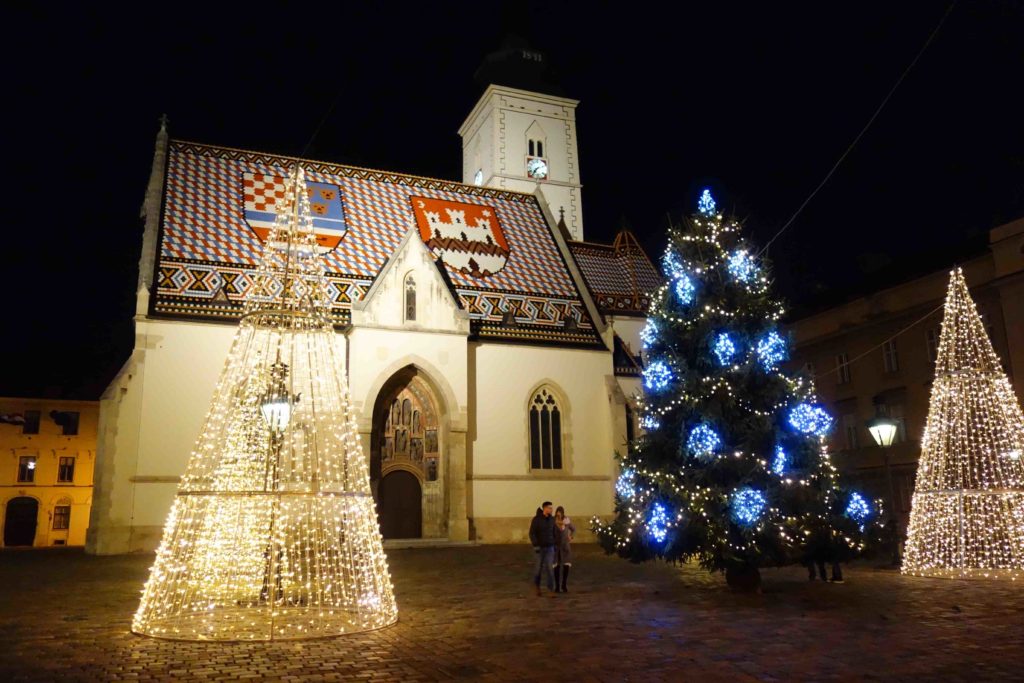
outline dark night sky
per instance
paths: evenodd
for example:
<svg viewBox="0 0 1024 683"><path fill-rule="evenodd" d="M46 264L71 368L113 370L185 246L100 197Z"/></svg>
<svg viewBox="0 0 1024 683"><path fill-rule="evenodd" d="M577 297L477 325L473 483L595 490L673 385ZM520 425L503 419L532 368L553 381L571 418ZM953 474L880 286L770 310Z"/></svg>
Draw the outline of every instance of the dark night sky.
<svg viewBox="0 0 1024 683"><path fill-rule="evenodd" d="M159 4L159 14L27 3L3 12L8 162L2 276L9 307L1 337L0 395L60 394L94 398L129 353L142 202L159 114L168 113L174 138L298 155L340 91L341 95L307 157L458 180L461 150L457 129L480 93L472 73L508 30L523 32L547 54L568 94L581 100L578 119L587 239L608 242L624 217L655 257L662 249L665 216L691 209L699 188L710 185L724 208L737 211L755 240L764 243L802 202L860 130L947 9L945 2L682 3L670 12L636 3L521 3L514 12L495 3L336 3L320 10L276 3L267 7ZM838 172L771 250L780 292L802 311L969 256L983 248L987 229L1024 215L1024 1L960 1L934 42Z"/></svg>

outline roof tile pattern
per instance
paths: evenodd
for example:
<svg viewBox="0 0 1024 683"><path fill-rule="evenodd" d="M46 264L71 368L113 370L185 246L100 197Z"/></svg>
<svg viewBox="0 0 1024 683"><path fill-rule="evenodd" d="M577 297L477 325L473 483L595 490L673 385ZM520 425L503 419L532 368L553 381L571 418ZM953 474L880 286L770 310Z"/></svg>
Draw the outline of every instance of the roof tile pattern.
<svg viewBox="0 0 1024 683"><path fill-rule="evenodd" d="M570 249L582 272L587 285L603 313L625 315L646 315L652 294L663 282L661 275L647 256L632 239L627 246L617 248L612 246L583 242L569 242Z"/></svg>
<svg viewBox="0 0 1024 683"><path fill-rule="evenodd" d="M595 345L601 342L535 196L443 181L302 160L308 180L340 188L347 230L337 247L325 253L325 265L334 295L334 314L340 323L348 321L351 303L362 297L408 230L415 225L413 198L422 197L487 206L493 211L509 244L507 264L494 274L479 277L450 268L446 271L470 316L476 334L487 337ZM251 281L247 273L258 264L262 246L253 228L246 222L243 177L246 173L286 176L295 159L176 141L170 143L153 312L157 314L236 319ZM500 322L508 309L516 315L515 327ZM566 326L566 316L574 317L575 324Z"/></svg>

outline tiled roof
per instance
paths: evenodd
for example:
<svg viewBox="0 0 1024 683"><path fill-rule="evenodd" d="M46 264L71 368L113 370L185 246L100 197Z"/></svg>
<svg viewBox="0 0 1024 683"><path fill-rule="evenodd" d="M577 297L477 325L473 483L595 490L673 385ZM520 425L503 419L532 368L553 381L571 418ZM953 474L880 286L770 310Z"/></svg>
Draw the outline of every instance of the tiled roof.
<svg viewBox="0 0 1024 683"><path fill-rule="evenodd" d="M474 333L482 337L597 345L601 342L535 196L460 184L453 182L302 160L311 193L321 192L326 267L334 298L334 313L339 323L348 322L351 303L362 298L409 227L419 224L421 233L445 264L445 270L470 318ZM153 313L161 315L226 319L237 318L262 249L258 231L273 207L276 180L285 177L296 159L177 141L170 142ZM501 325L504 312L515 313L516 326ZM567 316L575 317L576 325L565 325Z"/></svg>
<svg viewBox="0 0 1024 683"><path fill-rule="evenodd" d="M631 234L624 232L617 237L613 246L583 242L570 242L569 246L583 274L585 281L602 313L624 315L646 315L652 294L662 283L661 275Z"/></svg>

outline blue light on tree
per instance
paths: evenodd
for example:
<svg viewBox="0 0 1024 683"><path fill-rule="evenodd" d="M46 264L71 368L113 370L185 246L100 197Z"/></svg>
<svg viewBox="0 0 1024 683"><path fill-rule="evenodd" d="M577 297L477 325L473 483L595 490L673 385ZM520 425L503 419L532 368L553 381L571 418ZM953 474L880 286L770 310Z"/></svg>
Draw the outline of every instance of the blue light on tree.
<svg viewBox="0 0 1024 683"><path fill-rule="evenodd" d="M832 424L832 418L823 408L805 403L800 403L793 407L788 418L789 424L798 431L805 434L812 434L820 437L826 435Z"/></svg>
<svg viewBox="0 0 1024 683"><path fill-rule="evenodd" d="M647 432L655 431L660 428L661 424L660 420L655 415L645 415L640 420L640 427Z"/></svg>
<svg viewBox="0 0 1024 683"><path fill-rule="evenodd" d="M658 339L659 329L657 323L653 320L648 320L644 327L641 330L639 335L644 349L648 348Z"/></svg>
<svg viewBox="0 0 1024 683"><path fill-rule="evenodd" d="M845 511L846 516L857 522L863 532L865 522L872 513L871 505L857 492L853 492L850 497L848 504Z"/></svg>
<svg viewBox="0 0 1024 683"><path fill-rule="evenodd" d="M726 366L731 363L737 352L737 348L728 333L723 332L716 336L712 346L712 350L720 366Z"/></svg>
<svg viewBox="0 0 1024 683"><path fill-rule="evenodd" d="M677 278L686 274L686 270L683 264L672 250L667 250L662 258L663 272L670 278Z"/></svg>
<svg viewBox="0 0 1024 683"><path fill-rule="evenodd" d="M615 486L616 493L624 500L631 500L636 495L635 482L635 472L631 469L624 469L619 476Z"/></svg>
<svg viewBox="0 0 1024 683"><path fill-rule="evenodd" d="M695 297L695 285L690 277L684 273L680 273L675 279L674 289L677 298L681 305L688 305L692 303Z"/></svg>
<svg viewBox="0 0 1024 683"><path fill-rule="evenodd" d="M738 250L729 255L727 267L730 274L738 281L744 283L753 283L757 278L759 270L755 257L745 250Z"/></svg>
<svg viewBox="0 0 1024 683"><path fill-rule="evenodd" d="M776 331L771 331L759 340L756 347L758 358L762 366L766 369L771 369L788 358L788 349L785 341Z"/></svg>
<svg viewBox="0 0 1024 683"><path fill-rule="evenodd" d="M657 392L665 389L669 384L673 377L673 372L666 362L658 360L651 363L643 372L643 381L644 385L648 390Z"/></svg>
<svg viewBox="0 0 1024 683"><path fill-rule="evenodd" d="M783 475L787 470L789 463L789 457L786 451L781 445L777 445L775 451L774 457L771 464L771 471L777 475Z"/></svg>
<svg viewBox="0 0 1024 683"><path fill-rule="evenodd" d="M669 516L663 505L657 503L652 508L647 524L647 530L651 537L658 543L664 542L668 535Z"/></svg>
<svg viewBox="0 0 1024 683"><path fill-rule="evenodd" d="M714 457L721 447L722 443L719 435L710 425L702 423L696 426L691 430L687 439L686 446L688 452L695 457L705 460Z"/></svg>
<svg viewBox="0 0 1024 683"><path fill-rule="evenodd" d="M763 515L767 507L767 501L763 493L750 487L746 487L734 492L732 499L732 516L735 522L741 525L748 526L755 524Z"/></svg>
<svg viewBox="0 0 1024 683"><path fill-rule="evenodd" d="M709 189L705 188L702 193L698 202L698 209L699 213L705 216L713 216L716 212L716 203L711 194Z"/></svg>

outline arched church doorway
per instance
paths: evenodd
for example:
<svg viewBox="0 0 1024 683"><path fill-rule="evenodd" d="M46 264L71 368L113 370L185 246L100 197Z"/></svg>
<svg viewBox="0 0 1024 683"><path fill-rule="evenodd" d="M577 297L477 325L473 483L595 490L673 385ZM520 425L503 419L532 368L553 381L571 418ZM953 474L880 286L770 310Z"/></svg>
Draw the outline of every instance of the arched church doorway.
<svg viewBox="0 0 1024 683"><path fill-rule="evenodd" d="M410 365L400 370L385 382L375 402L371 448L371 483L376 499L382 534L386 538L445 537L447 520L444 494L441 422L438 396L431 383L416 367Z"/></svg>
<svg viewBox="0 0 1024 683"><path fill-rule="evenodd" d="M16 497L7 502L4 527L4 546L32 546L35 538L39 504L34 498L26 497Z"/></svg>
<svg viewBox="0 0 1024 683"><path fill-rule="evenodd" d="M413 474L404 470L393 470L381 479L378 489L379 504L378 506L381 531L383 538L388 539L421 538L422 534L422 494L419 479Z"/></svg>

